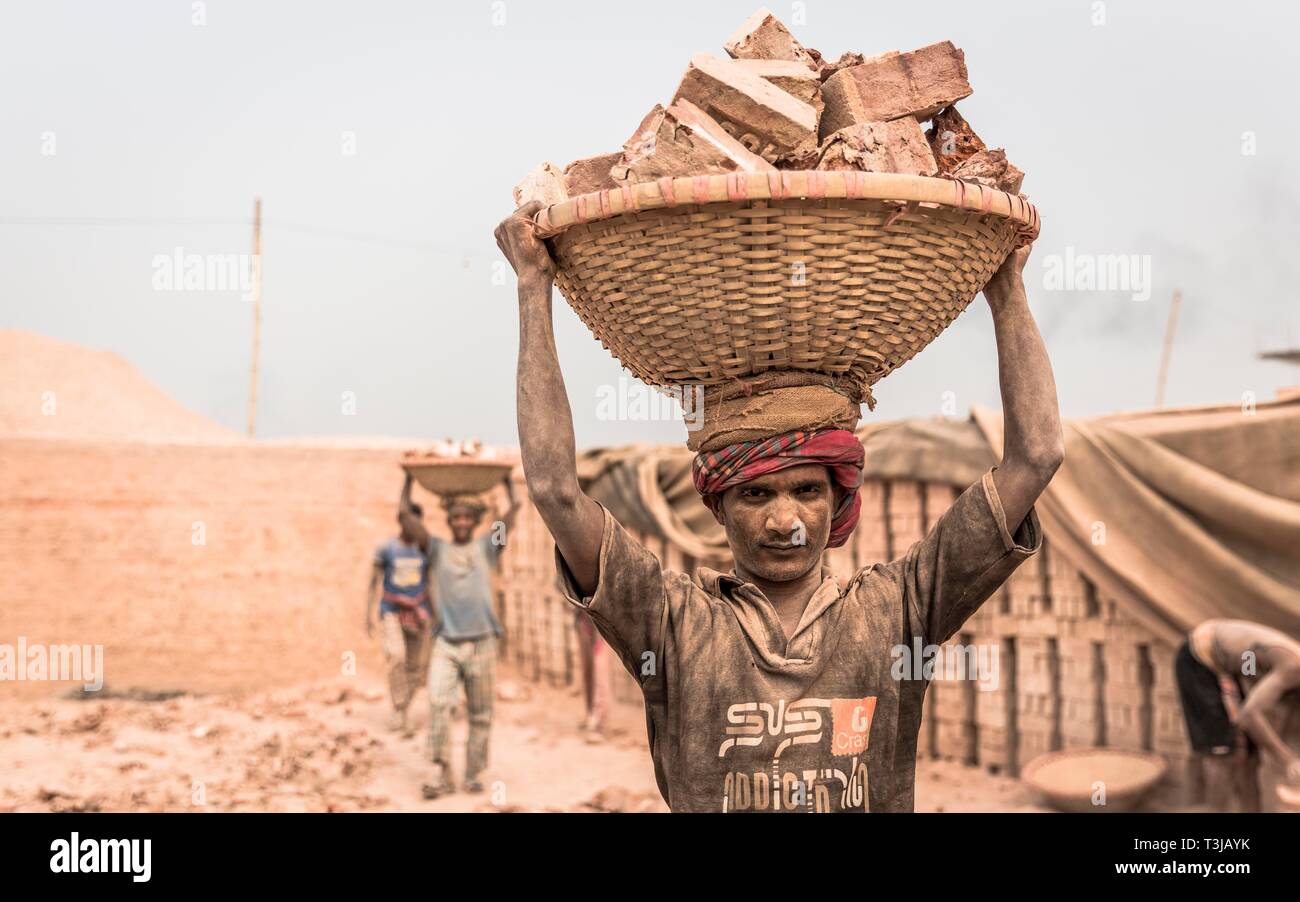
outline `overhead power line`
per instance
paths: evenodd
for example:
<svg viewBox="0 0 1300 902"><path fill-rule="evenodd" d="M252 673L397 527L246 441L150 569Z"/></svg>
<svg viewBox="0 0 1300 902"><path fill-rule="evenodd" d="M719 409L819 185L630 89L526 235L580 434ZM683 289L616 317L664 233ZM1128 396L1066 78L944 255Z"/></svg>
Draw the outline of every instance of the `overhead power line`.
<svg viewBox="0 0 1300 902"><path fill-rule="evenodd" d="M108 227L228 227L251 228L254 222L247 218L234 219L169 217L80 217L0 217L0 226ZM267 219L262 223L264 230L281 231L387 247L440 253L462 257L482 256L477 252L434 242L292 222Z"/></svg>

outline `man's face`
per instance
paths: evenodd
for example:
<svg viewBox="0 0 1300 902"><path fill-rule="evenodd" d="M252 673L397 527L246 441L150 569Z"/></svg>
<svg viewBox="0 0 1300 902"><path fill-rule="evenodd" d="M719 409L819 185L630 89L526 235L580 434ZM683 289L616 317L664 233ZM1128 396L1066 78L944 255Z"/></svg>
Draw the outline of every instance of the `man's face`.
<svg viewBox="0 0 1300 902"><path fill-rule="evenodd" d="M804 575L818 565L828 540L836 495L826 467L820 464L805 464L782 470L730 488L723 495L718 519L723 525L739 571L773 582L789 581Z"/></svg>
<svg viewBox="0 0 1300 902"><path fill-rule="evenodd" d="M464 508L453 508L448 514L448 524L452 532L455 541L462 544L469 541L478 522L478 515Z"/></svg>

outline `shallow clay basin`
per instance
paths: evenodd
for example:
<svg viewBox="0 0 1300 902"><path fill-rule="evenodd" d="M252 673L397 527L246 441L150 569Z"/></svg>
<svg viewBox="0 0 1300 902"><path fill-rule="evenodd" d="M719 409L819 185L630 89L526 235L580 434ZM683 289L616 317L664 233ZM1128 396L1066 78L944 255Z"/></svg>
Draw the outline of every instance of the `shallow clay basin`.
<svg viewBox="0 0 1300 902"><path fill-rule="evenodd" d="M1021 779L1041 795L1051 807L1070 812L1125 811L1134 809L1167 772L1167 763L1163 757L1152 753L1104 747L1087 749L1069 749L1048 753L1032 760L1022 771ZM1104 799L1104 805L1094 801Z"/></svg>

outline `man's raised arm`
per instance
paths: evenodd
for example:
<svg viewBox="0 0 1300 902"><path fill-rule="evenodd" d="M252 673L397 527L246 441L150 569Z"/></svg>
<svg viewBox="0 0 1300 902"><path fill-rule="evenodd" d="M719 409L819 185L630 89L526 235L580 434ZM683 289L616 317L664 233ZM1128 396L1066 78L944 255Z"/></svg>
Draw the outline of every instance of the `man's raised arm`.
<svg viewBox="0 0 1300 902"><path fill-rule="evenodd" d="M993 313L999 362L999 376L1004 418L1004 444L1002 460L993 477L1009 529L1013 535L1064 459L1064 446L1054 377L1044 344L1028 305L1022 274L1030 247L1014 250L983 291Z"/></svg>
<svg viewBox="0 0 1300 902"><path fill-rule="evenodd" d="M1284 694L1300 686L1300 669L1293 666L1285 669L1273 670L1266 674L1246 696L1245 700L1236 716L1236 724L1259 747L1272 753L1286 770L1288 781L1300 786L1300 757L1281 738L1266 713L1281 700Z"/></svg>
<svg viewBox="0 0 1300 902"><path fill-rule="evenodd" d="M598 505L583 493L578 482L572 417L555 346L552 322L552 287L555 267L543 242L536 236L532 217L542 206L534 201L520 208L497 227L495 234L499 246L511 264L518 278L520 333L517 379L517 417L522 464L529 494L553 537L579 588L586 594L594 593L599 575L599 557L603 532L603 515Z"/></svg>
<svg viewBox="0 0 1300 902"><path fill-rule="evenodd" d="M407 471L399 502L399 520L401 525L409 535L415 538L420 548L427 551L430 536L420 517L416 515L412 506L411 495L413 476Z"/></svg>

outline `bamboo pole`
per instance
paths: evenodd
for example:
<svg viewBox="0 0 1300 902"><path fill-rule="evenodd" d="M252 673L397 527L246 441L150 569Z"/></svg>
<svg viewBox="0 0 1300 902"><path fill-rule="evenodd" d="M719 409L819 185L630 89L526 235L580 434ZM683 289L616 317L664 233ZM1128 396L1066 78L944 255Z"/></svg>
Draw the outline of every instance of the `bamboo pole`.
<svg viewBox="0 0 1300 902"><path fill-rule="evenodd" d="M1174 292L1164 340L1158 377L1155 403L1155 407L1159 408L1163 406L1169 364L1174 336L1181 303L1181 290L1177 289Z"/></svg>

